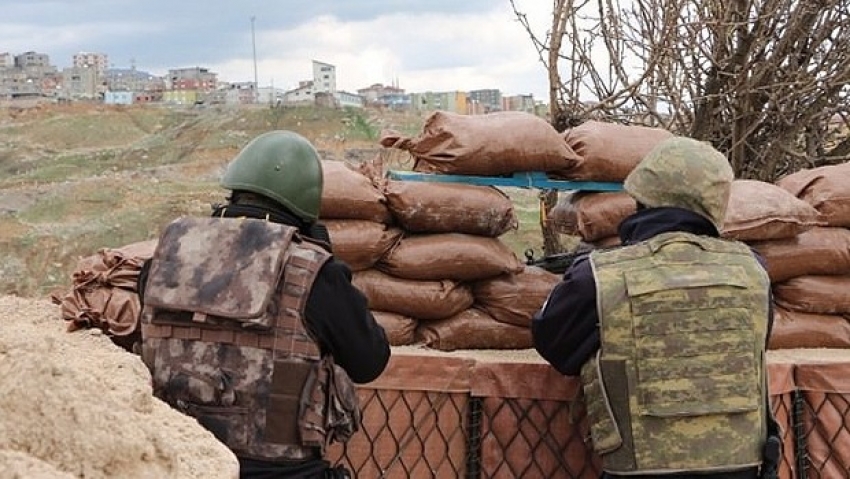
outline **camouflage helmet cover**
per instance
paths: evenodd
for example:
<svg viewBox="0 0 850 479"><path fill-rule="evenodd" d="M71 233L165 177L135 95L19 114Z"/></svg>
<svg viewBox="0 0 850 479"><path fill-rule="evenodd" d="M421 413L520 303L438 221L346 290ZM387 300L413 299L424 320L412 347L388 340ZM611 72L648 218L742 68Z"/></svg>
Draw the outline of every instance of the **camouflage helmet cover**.
<svg viewBox="0 0 850 479"><path fill-rule="evenodd" d="M648 207L679 207L699 214L707 218L720 230L723 224L734 175L733 171L726 157L707 143L684 137L673 137L662 142L649 152L624 181L624 189L638 202Z"/></svg>
<svg viewBox="0 0 850 479"><path fill-rule="evenodd" d="M250 141L229 164L221 180L221 186L227 189L247 191L268 197L283 205L304 221L311 223L318 219L323 187L323 174L318 152L306 138L292 131L277 130L264 133Z"/></svg>

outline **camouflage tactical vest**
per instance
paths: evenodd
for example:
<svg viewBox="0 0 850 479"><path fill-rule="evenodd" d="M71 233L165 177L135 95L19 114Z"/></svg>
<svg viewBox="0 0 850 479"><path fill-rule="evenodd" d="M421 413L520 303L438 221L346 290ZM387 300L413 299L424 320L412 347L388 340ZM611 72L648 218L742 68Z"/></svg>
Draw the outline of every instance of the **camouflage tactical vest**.
<svg viewBox="0 0 850 479"><path fill-rule="evenodd" d="M319 247L301 240L295 228L258 219L180 218L169 225L162 235L152 259L142 310L143 360L152 372L154 393L172 406L194 417L239 456L271 461L319 458L330 440L346 440L359 426L359 413L352 383L343 370L333 364L331 356L321 357L319 347L304 328L303 315L309 292L321 266L331 257Z"/></svg>
<svg viewBox="0 0 850 479"><path fill-rule="evenodd" d="M769 278L746 244L683 233L666 233L639 244L607 251L592 252L590 258L596 282L602 349L581 369L593 445L602 458L603 469L609 473L658 475L687 471L722 472L756 466L761 462L761 449L766 437L766 394L765 343L769 303Z"/></svg>

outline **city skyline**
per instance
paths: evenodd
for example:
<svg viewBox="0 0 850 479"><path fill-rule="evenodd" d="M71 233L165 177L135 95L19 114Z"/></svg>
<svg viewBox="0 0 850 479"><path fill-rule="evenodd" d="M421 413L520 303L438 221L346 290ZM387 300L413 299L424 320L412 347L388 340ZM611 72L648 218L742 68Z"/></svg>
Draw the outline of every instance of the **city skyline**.
<svg viewBox="0 0 850 479"><path fill-rule="evenodd" d="M408 91L434 91L498 89L509 95L532 95L539 99L547 98L547 75L527 34L517 21L508 1L476 0L461 4L437 1L424 5L389 0L369 2L365 5L334 5L328 1L312 2L310 6L260 5L260 1L248 0L237 5L205 6L189 14L196 2L191 0L171 9L174 14L164 20L156 15L158 5L167 10L165 2L151 1L143 11L134 10L135 4L124 2L105 3L86 0L78 2L34 2L3 7L11 13L0 21L0 50L15 55L29 50L47 54L59 69L69 65L73 54L82 51L107 54L110 68L132 68L162 77L170 69L200 66L218 73L220 80L228 82L253 82L255 78L252 37L255 32L257 84L261 87L274 86L288 91L310 77L311 59L334 64L340 81L337 89L352 92L373 84L396 85ZM549 7L542 7L530 0L514 3L545 29Z"/></svg>

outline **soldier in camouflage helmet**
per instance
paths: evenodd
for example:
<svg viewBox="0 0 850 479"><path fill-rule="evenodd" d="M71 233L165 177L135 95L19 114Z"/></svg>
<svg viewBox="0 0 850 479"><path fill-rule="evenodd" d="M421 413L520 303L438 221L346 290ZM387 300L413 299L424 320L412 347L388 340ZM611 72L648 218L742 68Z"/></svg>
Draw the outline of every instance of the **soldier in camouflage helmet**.
<svg viewBox="0 0 850 479"><path fill-rule="evenodd" d="M726 158L707 143L677 136L658 144L626 178L623 189L637 201L638 211L619 224L620 247L593 251L575 260L531 323L535 347L560 373L582 377L593 449L602 457L603 478L648 477L718 479L770 478L776 469L762 465L767 454L776 462L776 427L769 409L764 353L772 321L770 285L762 259L744 244L719 238L734 175Z"/></svg>
<svg viewBox="0 0 850 479"><path fill-rule="evenodd" d="M220 184L231 192L226 205L216 205L210 218L179 218L165 228L152 259L143 266L138 287L142 304L142 358L152 372L154 393L177 409L194 417L232 450L239 459L242 478L325 478L350 477L344 467L332 467L323 457L328 444L346 441L359 427L360 416L353 384L370 382L382 373L390 357L389 341L368 308L365 296L352 285L349 266L333 258L327 232L318 222L323 183L321 161L311 142L291 131L271 131L250 141L227 167Z"/></svg>

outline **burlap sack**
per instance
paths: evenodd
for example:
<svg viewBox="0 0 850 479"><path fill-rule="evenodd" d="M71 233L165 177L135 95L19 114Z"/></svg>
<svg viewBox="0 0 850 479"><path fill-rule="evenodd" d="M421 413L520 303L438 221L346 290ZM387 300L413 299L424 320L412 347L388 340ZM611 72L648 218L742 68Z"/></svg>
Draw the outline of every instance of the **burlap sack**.
<svg viewBox="0 0 850 479"><path fill-rule="evenodd" d="M537 267L527 266L521 272L513 274L506 274L491 279L475 282L472 287L472 292L476 302L476 306L488 313L497 321L524 327L530 327L532 317L543 305L551 291L560 280L560 276Z"/></svg>
<svg viewBox="0 0 850 479"><path fill-rule="evenodd" d="M386 200L380 190L368 177L339 161L322 160L323 188L320 206L320 216L321 220L332 219L356 219L390 224L392 217L386 205Z"/></svg>
<svg viewBox="0 0 850 479"><path fill-rule="evenodd" d="M490 278L501 274L521 271L524 265L509 247L496 238L455 233L405 236L385 255L376 264L376 268L395 277L418 280L441 280L472 281Z"/></svg>
<svg viewBox="0 0 850 479"><path fill-rule="evenodd" d="M431 348L446 351L461 349L524 349L532 347L531 329L497 321L487 313L477 308L470 308L460 313L447 319L435 321L420 322L417 328L416 340Z"/></svg>
<svg viewBox="0 0 850 479"><path fill-rule="evenodd" d="M850 162L837 165L826 166L798 171L782 178L776 182L777 185L811 205L820 212L824 221L830 226L850 227Z"/></svg>
<svg viewBox="0 0 850 479"><path fill-rule="evenodd" d="M387 200L388 207L396 221L406 231L420 233L445 233L450 232L495 237L518 227L512 200L500 190L493 187L461 184L400 181L388 181L383 192Z"/></svg>
<svg viewBox="0 0 850 479"><path fill-rule="evenodd" d="M413 344L415 336L415 331L417 324L417 320L403 315L391 312L373 310L372 313L376 321L384 330L388 340L391 346L403 346Z"/></svg>
<svg viewBox="0 0 850 479"><path fill-rule="evenodd" d="M776 185L756 180L735 180L732 184L729 202L723 226L722 237L744 241L751 241L790 238L811 228L825 224L817 210L812 206Z"/></svg>
<svg viewBox="0 0 850 479"><path fill-rule="evenodd" d="M850 314L850 275L831 276L817 275L799 276L773 285L775 301L779 306L796 311L820 314Z"/></svg>
<svg viewBox="0 0 850 479"><path fill-rule="evenodd" d="M623 181L646 154L662 141L675 135L665 129L640 126L626 125L589 120L576 127L566 130L563 134L568 145L580 158L575 167L565 172L564 178L587 181L607 181L616 182Z"/></svg>
<svg viewBox="0 0 850 479"><path fill-rule="evenodd" d="M838 227L815 227L794 237L778 240L758 241L750 243L751 247L761 254L767 263L767 270L772 283L779 283L795 277L809 275L839 275L850 274L850 229Z"/></svg>
<svg viewBox="0 0 850 479"><path fill-rule="evenodd" d="M362 220L323 220L327 228L336 258L348 264L353 272L370 268L399 241L403 233L401 229L377 222Z"/></svg>
<svg viewBox="0 0 850 479"><path fill-rule="evenodd" d="M472 306L474 299L470 287L452 280L423 281L398 278L374 269L370 269L353 273L352 283L367 297L370 309L396 313L420 320L429 320L442 319L458 313Z"/></svg>
<svg viewBox="0 0 850 479"><path fill-rule="evenodd" d="M399 132L387 130L381 133L381 146L408 150L415 158L414 170L420 172L492 176L529 171L539 171L546 172L572 169L579 159L562 137L545 119L529 113L514 111L498 112L481 115L465 115L444 111L436 111L426 121L422 132L416 137L403 137Z"/></svg>
<svg viewBox="0 0 850 479"><path fill-rule="evenodd" d="M850 321L841 315L805 313L775 306L774 311L774 321L771 335L768 342L768 349L828 348L850 348Z"/></svg>
<svg viewBox="0 0 850 479"><path fill-rule="evenodd" d="M619 224L627 217L636 212L637 204L631 196L624 192L583 192L573 195L572 199L577 216L577 226L579 235L585 242L594 242L608 237L617 236Z"/></svg>

